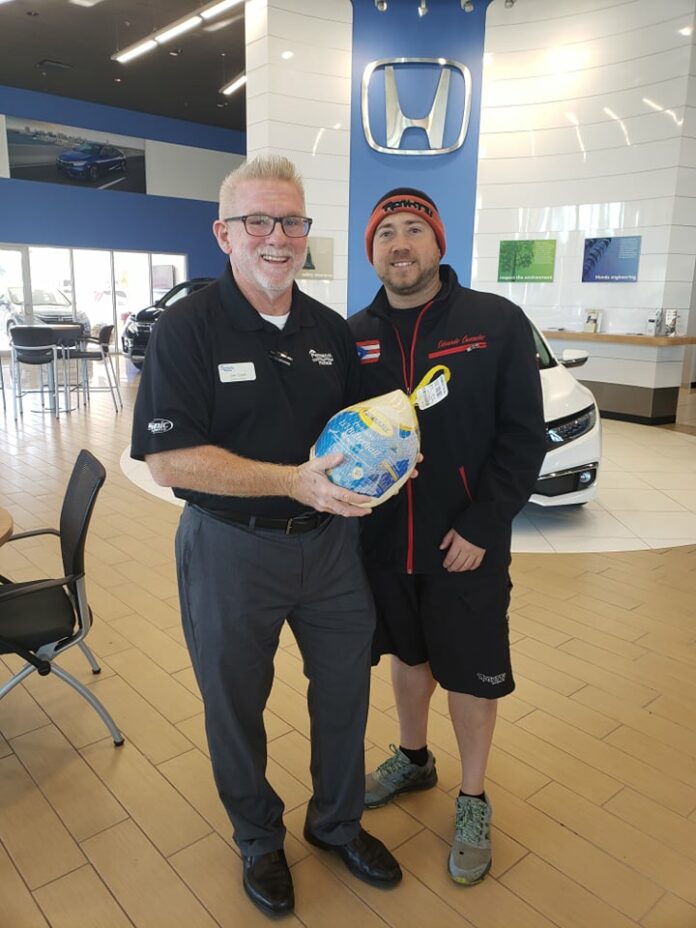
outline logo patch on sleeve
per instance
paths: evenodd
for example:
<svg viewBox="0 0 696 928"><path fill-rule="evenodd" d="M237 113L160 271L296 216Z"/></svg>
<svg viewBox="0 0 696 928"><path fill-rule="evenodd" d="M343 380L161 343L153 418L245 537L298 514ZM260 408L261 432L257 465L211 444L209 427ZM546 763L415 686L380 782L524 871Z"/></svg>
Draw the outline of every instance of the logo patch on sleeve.
<svg viewBox="0 0 696 928"><path fill-rule="evenodd" d="M381 345L379 340L374 340L360 341L356 342L356 347L358 355L359 361L362 364L374 363L380 360L381 352Z"/></svg>
<svg viewBox="0 0 696 928"><path fill-rule="evenodd" d="M174 428L172 420L159 418L158 419L154 419L148 423L147 430L154 435L165 433L170 431Z"/></svg>

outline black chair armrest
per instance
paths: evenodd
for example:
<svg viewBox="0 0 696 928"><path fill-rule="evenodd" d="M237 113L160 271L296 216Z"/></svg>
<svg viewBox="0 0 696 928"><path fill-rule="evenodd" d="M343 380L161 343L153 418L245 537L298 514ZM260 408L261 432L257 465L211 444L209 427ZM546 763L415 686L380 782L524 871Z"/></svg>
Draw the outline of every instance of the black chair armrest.
<svg viewBox="0 0 696 928"><path fill-rule="evenodd" d="M60 533L58 530L51 528L45 528L43 529L38 529L19 533L15 533L7 540L8 542L20 539L42 535L49 534L60 537Z"/></svg>
<svg viewBox="0 0 696 928"><path fill-rule="evenodd" d="M10 590L3 590L0 586L0 606L9 601L28 595L50 589L67 586L84 576L84 574L75 574L57 579L32 581Z"/></svg>

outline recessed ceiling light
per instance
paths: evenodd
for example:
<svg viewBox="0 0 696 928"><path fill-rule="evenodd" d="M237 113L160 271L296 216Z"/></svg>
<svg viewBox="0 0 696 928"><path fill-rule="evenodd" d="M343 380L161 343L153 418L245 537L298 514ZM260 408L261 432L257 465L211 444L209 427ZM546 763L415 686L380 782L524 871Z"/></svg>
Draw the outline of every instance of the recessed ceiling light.
<svg viewBox="0 0 696 928"><path fill-rule="evenodd" d="M119 77L114 77L113 81L116 83L123 83L123 78Z"/></svg>
<svg viewBox="0 0 696 928"><path fill-rule="evenodd" d="M286 50L281 53L281 58L285 60L288 60L294 57L294 52L290 51L291 50Z"/></svg>
<svg viewBox="0 0 696 928"><path fill-rule="evenodd" d="M168 55L173 57L177 57L183 53L183 49L179 48L175 48L177 49L172 49L168 51Z"/></svg>

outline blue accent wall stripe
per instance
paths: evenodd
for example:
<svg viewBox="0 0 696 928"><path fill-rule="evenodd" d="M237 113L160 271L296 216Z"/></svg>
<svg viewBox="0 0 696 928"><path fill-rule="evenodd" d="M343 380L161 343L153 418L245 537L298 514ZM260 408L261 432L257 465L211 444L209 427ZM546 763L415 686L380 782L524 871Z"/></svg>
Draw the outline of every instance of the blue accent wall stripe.
<svg viewBox="0 0 696 928"><path fill-rule="evenodd" d="M88 128L101 131L214 150L246 154L246 134L236 130L232 130L93 103L66 97L51 95L0 85L0 113L17 117L26 117L81 128Z"/></svg>
<svg viewBox="0 0 696 928"><path fill-rule="evenodd" d="M216 204L212 202L79 187L5 178L0 178L0 242L7 243L141 251L183 253L189 257L189 276L218 276L226 261L212 234L211 227L217 213ZM0 87L0 113L9 115L194 147L243 154L245 150L245 134L234 131L7 87Z"/></svg>

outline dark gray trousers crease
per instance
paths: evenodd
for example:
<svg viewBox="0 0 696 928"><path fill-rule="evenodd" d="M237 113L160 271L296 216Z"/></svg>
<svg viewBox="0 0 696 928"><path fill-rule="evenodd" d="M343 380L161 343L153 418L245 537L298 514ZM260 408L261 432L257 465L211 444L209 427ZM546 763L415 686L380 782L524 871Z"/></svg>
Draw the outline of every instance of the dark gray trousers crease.
<svg viewBox="0 0 696 928"><path fill-rule="evenodd" d="M303 658L311 726L311 769L313 792L307 811L307 824L312 832L329 844L345 844L358 834L364 796L364 736L368 707L371 645L375 622L374 608L359 554L357 520L334 517L310 533L287 535L275 530L252 530L218 519L191 505L185 507L176 537L176 558L183 627L196 677L203 696L207 736L217 788L234 828L234 838L243 855L257 855L281 848L284 840L283 802L266 778L267 750L263 713L274 680L273 662L284 620L289 621Z"/></svg>

